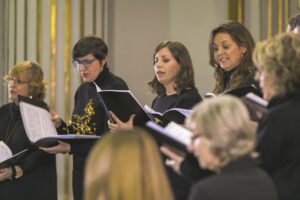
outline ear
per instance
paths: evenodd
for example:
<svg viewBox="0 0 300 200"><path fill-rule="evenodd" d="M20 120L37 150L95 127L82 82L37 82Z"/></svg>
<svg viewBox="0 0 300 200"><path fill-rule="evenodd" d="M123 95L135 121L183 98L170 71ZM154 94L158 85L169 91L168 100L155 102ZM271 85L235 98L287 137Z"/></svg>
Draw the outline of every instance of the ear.
<svg viewBox="0 0 300 200"><path fill-rule="evenodd" d="M106 64L107 64L108 61L107 56L101 61L101 65L104 66Z"/></svg>
<svg viewBox="0 0 300 200"><path fill-rule="evenodd" d="M244 54L247 52L247 48L243 46L240 46L240 49L243 55Z"/></svg>

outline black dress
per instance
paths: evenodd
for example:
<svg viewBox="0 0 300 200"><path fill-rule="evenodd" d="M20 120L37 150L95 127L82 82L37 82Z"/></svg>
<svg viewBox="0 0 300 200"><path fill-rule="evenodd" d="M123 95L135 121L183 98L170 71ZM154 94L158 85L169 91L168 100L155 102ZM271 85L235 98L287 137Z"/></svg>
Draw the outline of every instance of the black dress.
<svg viewBox="0 0 300 200"><path fill-rule="evenodd" d="M0 200L18 200L22 199L41 200L57 200L57 191L56 168L55 155L51 155L43 152L32 146L25 132L18 106L13 103L9 103L0 108L0 140L3 140L7 144L14 154L24 149L32 147L30 154L18 164L23 169L23 175L20 179L12 181L8 180L0 183Z"/></svg>
<svg viewBox="0 0 300 200"><path fill-rule="evenodd" d="M257 150L260 154L262 160L261 167L269 173L273 179L277 188L279 195L279 199L286 200L300 200L300 194L299 190L300 186L300 89L298 91L281 98L275 97L269 103L269 112L263 117L258 126L257 145Z"/></svg>
<svg viewBox="0 0 300 200"><path fill-rule="evenodd" d="M194 89L186 89L180 94L176 94L167 96L167 95L158 96L154 99L152 103L152 107L154 110L162 113L167 110L173 108L178 108L191 109L193 106L202 101L202 99L200 95L197 90L198 89L192 88ZM173 169L167 166L166 169L169 180L176 200L186 200L191 186L191 183L189 182L185 179L174 172Z"/></svg>
<svg viewBox="0 0 300 200"><path fill-rule="evenodd" d="M268 174L262 170L255 164L253 160L248 157L243 157L228 164L228 165L221 169L220 173L218 173L207 178L203 179L194 185L191 192L189 196L189 200L242 200L277 200L277 193L274 184Z"/></svg>
<svg viewBox="0 0 300 200"><path fill-rule="evenodd" d="M89 101L92 100L95 113L92 117L90 124L91 126L95 127L95 135L101 135L107 131L108 127L107 123L108 117L103 107L98 98L95 85L92 83L82 83L77 90L75 96L74 109L72 115L72 119L76 115L81 116L85 114L84 109ZM71 154L73 154L73 180L72 180L74 200L79 200L83 199L83 195L84 167L87 156L94 143L95 142L85 142L76 143L71 144ZM115 89L116 90L127 90L128 88L127 84L120 78L111 73L106 66L96 79L95 81L99 87L103 90ZM64 123L58 130L59 134L67 134Z"/></svg>

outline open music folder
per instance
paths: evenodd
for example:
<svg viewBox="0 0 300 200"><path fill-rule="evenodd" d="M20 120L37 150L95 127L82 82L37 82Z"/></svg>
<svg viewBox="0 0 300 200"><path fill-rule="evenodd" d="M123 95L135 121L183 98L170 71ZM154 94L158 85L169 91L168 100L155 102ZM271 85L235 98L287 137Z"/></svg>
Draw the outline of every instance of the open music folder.
<svg viewBox="0 0 300 200"><path fill-rule="evenodd" d="M137 126L145 126L146 122L151 121L159 122L160 124L165 125L172 121L181 124L183 123L185 118L190 115L191 111L186 109L177 108L173 108L168 110L163 113L157 112L145 104L144 108L130 90L103 90L98 92L99 98L103 105L105 110L107 113L111 121L114 121L110 115L109 111L112 111L122 122L127 122L132 114L136 114L134 119L133 124Z"/></svg>
<svg viewBox="0 0 300 200"><path fill-rule="evenodd" d="M191 144L192 137L193 133L187 129L180 125L174 122L170 122L166 127L163 127L151 121L150 121L146 123L146 128L150 133L156 140L159 146L160 145L166 145L170 147L178 153L181 154L186 154L190 153L187 150L187 146Z"/></svg>
<svg viewBox="0 0 300 200"><path fill-rule="evenodd" d="M99 139L101 136L91 135L76 135L74 134L58 135L57 131L51 119L51 115L45 106L40 106L44 104L40 101L31 99L27 97L19 97L19 103L21 115L25 130L27 135L29 139L34 145L42 147L46 147L53 146L58 144L58 139L69 143L87 140L92 140Z"/></svg>
<svg viewBox="0 0 300 200"><path fill-rule="evenodd" d="M29 153L28 149L25 149L15 154L13 154L9 147L2 141L0 141L0 169L16 165L21 160Z"/></svg>
<svg viewBox="0 0 300 200"><path fill-rule="evenodd" d="M145 122L152 120L150 116L148 114L143 108L137 99L130 90L103 90L98 92L99 97L107 113L110 117L110 120L114 121L110 115L109 111L113 112L121 121L126 122L127 122L132 114L135 114L135 117L133 123L136 126L143 126L147 123Z"/></svg>
<svg viewBox="0 0 300 200"><path fill-rule="evenodd" d="M162 113L157 112L148 106L146 105L145 104L144 108L146 112L154 118L161 122L160 124L161 124L164 126L171 122L172 121L177 123L178 124L184 124L185 118L189 116L192 112L192 111L188 109L178 108L172 108Z"/></svg>

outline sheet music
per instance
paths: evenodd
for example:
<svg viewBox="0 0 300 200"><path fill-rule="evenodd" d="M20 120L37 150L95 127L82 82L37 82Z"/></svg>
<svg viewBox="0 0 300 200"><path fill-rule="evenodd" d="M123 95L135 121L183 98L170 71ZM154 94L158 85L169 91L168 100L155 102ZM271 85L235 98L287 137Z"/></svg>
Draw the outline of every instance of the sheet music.
<svg viewBox="0 0 300 200"><path fill-rule="evenodd" d="M7 160L8 158L12 157L12 153L9 147L2 141L0 141L0 163L3 161Z"/></svg>
<svg viewBox="0 0 300 200"><path fill-rule="evenodd" d="M180 113L186 117L190 116L192 112L192 110L180 108L174 108L167 110L170 111L174 110Z"/></svg>
<svg viewBox="0 0 300 200"><path fill-rule="evenodd" d="M154 110L150 107L148 105L144 105L144 107L143 107L146 112L150 114L156 114L162 116L163 114Z"/></svg>
<svg viewBox="0 0 300 200"><path fill-rule="evenodd" d="M247 93L246 96L247 98L252 100L253 101L263 106L267 107L268 103L267 101L262 98L258 96L253 93L249 92L251 93Z"/></svg>
<svg viewBox="0 0 300 200"><path fill-rule="evenodd" d="M170 122L165 128L165 132L168 133L169 136L180 141L184 144L187 145L191 144L192 132L191 132L185 128L174 122Z"/></svg>
<svg viewBox="0 0 300 200"><path fill-rule="evenodd" d="M51 119L51 117L50 113L46 110L37 106L32 105L25 102L20 102L20 109L23 121L24 127L29 138L31 142L35 142L39 139L45 136L56 135L57 135L57 132L55 127Z"/></svg>

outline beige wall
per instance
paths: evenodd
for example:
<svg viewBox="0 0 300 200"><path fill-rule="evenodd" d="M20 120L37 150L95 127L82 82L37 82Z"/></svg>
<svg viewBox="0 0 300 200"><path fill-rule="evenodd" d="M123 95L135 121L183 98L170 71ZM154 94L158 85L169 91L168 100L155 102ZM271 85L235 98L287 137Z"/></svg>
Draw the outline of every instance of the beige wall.
<svg viewBox="0 0 300 200"><path fill-rule="evenodd" d="M153 96L149 94L148 90L145 85L146 81L151 79L154 75L152 61L152 54L155 47L158 43L164 40L174 40L182 42L189 50L194 63L196 82L201 94L211 90L213 81L212 76L212 70L208 63L208 37L210 30L222 21L226 20L227 14L227 1L211 0L207 1L191 0L187 1L177 0L154 0L150 1L146 0L113 0L110 5L111 13L109 20L110 31L109 29L110 65L114 72L125 79L134 93L142 104L150 104Z"/></svg>

